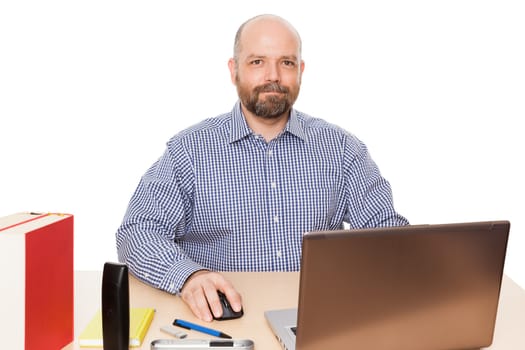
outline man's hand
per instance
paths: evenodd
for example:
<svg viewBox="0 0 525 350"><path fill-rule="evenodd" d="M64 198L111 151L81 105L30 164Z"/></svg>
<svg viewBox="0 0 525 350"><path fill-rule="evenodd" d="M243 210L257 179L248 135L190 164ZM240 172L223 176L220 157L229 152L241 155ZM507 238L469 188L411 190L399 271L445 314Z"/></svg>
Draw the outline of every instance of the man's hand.
<svg viewBox="0 0 525 350"><path fill-rule="evenodd" d="M181 297L191 309L195 316L204 321L209 322L214 319L209 309L211 309L216 318L222 316L222 307L217 292L219 290L225 294L234 311L240 311L242 307L242 302L240 294L236 291L231 283L218 273L205 270L201 270L194 273L187 279L181 291Z"/></svg>

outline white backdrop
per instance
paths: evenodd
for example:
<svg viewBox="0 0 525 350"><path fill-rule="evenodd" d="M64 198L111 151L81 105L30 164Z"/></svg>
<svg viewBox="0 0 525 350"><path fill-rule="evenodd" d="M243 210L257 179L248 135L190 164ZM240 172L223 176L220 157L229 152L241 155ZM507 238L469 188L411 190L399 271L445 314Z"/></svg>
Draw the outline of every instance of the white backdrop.
<svg viewBox="0 0 525 350"><path fill-rule="evenodd" d="M525 8L522 1L311 1L128 1L13 1L0 2L0 216L20 211L55 211L75 214L75 269L101 269L105 261L116 261L115 233L140 176L161 154L168 139L175 133L199 120L231 110L237 96L228 76L227 59L231 56L234 33L243 20L260 13L275 13L285 17L301 32L306 66L301 94L295 108L338 124L360 137L369 147L382 172L392 183L396 207L414 224L509 219L512 225L505 272L525 287L525 220L523 203L525 196L523 161L524 139L521 125L525 112Z"/></svg>

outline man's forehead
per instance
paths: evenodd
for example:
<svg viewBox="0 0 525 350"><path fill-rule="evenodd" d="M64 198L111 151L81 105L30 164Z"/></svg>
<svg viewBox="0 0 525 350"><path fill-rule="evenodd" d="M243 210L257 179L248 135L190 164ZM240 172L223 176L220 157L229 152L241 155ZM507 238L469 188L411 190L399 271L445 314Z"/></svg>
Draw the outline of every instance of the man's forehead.
<svg viewBox="0 0 525 350"><path fill-rule="evenodd" d="M292 35L287 37L273 33L263 32L258 35L252 36L247 36L241 42L239 55L244 57L277 58L296 58L300 55L298 43Z"/></svg>

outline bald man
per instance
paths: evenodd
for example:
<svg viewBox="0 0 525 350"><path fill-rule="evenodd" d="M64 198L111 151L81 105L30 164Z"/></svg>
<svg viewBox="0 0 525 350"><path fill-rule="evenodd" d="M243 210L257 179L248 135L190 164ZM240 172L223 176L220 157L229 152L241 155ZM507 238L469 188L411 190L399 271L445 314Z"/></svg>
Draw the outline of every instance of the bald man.
<svg viewBox="0 0 525 350"><path fill-rule="evenodd" d="M344 222L352 228L407 225L408 221L395 211L390 186L370 156L365 145L352 134L339 127L308 115L292 108L299 94L305 64L301 56L301 39L295 28L283 18L273 15L261 15L244 22L236 32L233 57L227 62L232 82L236 87L239 98L231 111L203 121L177 134L168 141L165 152L141 178L116 236L119 260L127 264L131 273L150 285L181 297L200 320L208 321L223 314L217 291L225 294L235 311L242 309L242 297L220 271L298 271L300 266L302 236L306 231L342 229Z"/></svg>

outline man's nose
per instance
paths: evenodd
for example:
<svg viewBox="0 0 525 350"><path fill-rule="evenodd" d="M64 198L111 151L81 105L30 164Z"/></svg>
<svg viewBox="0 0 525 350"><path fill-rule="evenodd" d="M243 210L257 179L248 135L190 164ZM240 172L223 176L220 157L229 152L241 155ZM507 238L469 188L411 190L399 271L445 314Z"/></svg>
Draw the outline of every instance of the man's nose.
<svg viewBox="0 0 525 350"><path fill-rule="evenodd" d="M266 66L266 74L265 79L266 81L275 82L280 82L280 72L279 68L278 63L271 63Z"/></svg>

